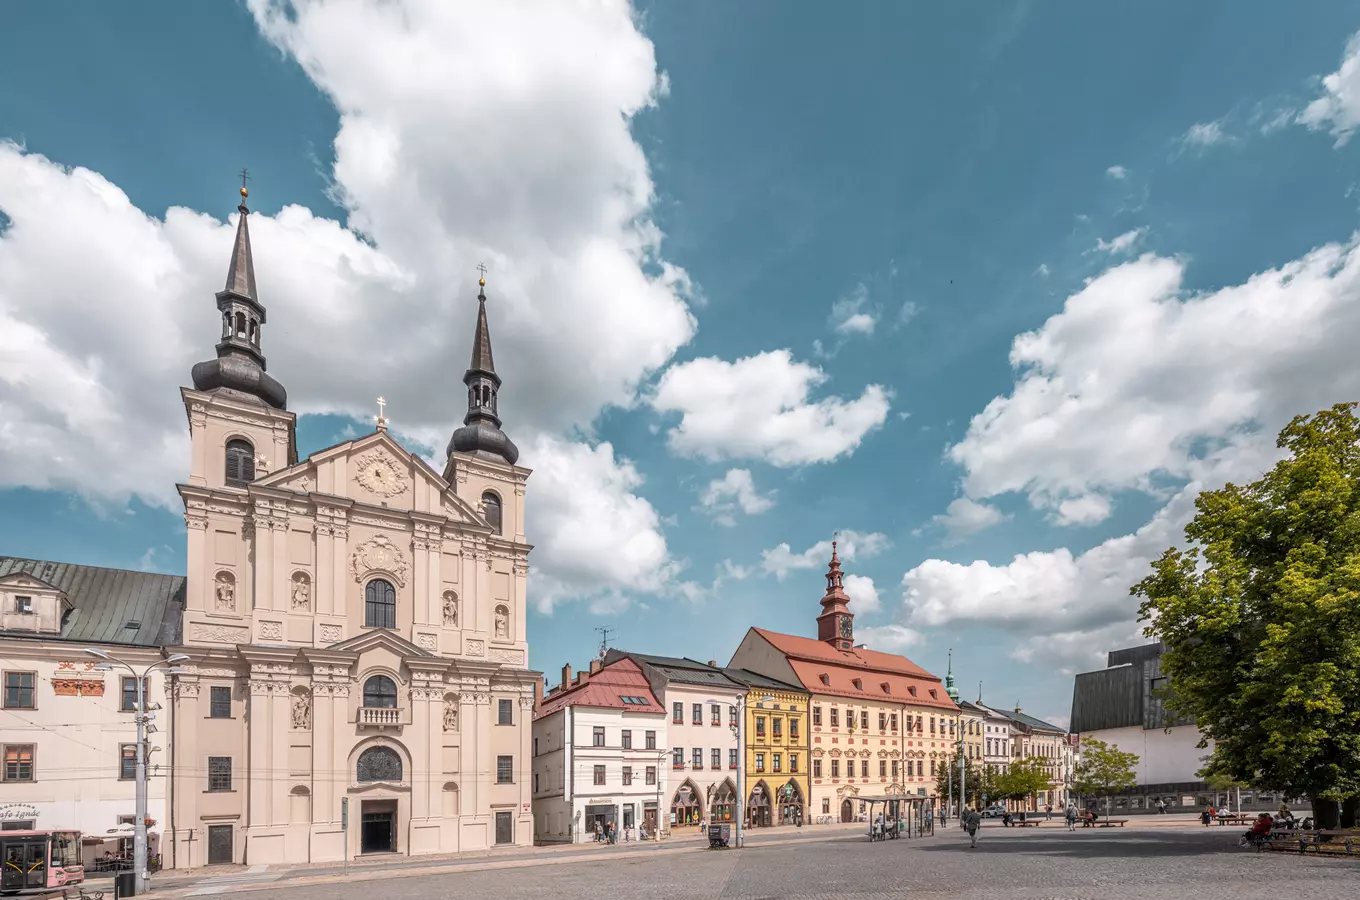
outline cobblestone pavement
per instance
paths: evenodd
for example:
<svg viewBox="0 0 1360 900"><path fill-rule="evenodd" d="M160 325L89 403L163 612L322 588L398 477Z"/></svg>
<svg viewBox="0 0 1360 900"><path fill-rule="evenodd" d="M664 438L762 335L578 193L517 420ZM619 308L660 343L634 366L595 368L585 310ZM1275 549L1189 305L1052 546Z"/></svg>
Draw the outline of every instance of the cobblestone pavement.
<svg viewBox="0 0 1360 900"><path fill-rule="evenodd" d="M963 833L950 829L931 839L870 844L860 835L750 847L742 851L711 851L544 862L534 865L494 864L475 870L384 878L380 872L316 883L282 881L252 886L248 900L342 900L378 897L388 900L485 898L575 900L610 898L729 898L733 900L931 898L994 900L998 898L1090 898L1094 900L1274 900L1296 897L1319 900L1360 897L1360 860L1326 860L1280 854L1258 854L1236 847L1237 831L1134 828L1105 832L984 830L978 850L971 850Z"/></svg>

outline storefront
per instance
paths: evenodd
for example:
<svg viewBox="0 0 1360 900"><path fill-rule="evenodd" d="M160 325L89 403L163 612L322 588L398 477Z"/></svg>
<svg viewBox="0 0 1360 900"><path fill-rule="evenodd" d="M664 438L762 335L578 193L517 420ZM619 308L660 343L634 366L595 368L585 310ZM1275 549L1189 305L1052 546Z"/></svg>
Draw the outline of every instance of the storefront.
<svg viewBox="0 0 1360 900"><path fill-rule="evenodd" d="M686 782L679 788L674 796L671 809L671 826L698 825L702 819L702 807L698 796L690 783Z"/></svg>
<svg viewBox="0 0 1360 900"><path fill-rule="evenodd" d="M762 781L752 789L748 802L748 809L746 819L746 827L769 827L772 823L772 817L771 798L767 787Z"/></svg>
<svg viewBox="0 0 1360 900"><path fill-rule="evenodd" d="M724 781L715 790L711 804L709 823L731 823L735 821L736 799L735 787L728 781Z"/></svg>
<svg viewBox="0 0 1360 900"><path fill-rule="evenodd" d="M595 835L606 835L611 824L617 827L618 822L617 817L618 807L605 800L598 800L592 799L586 806L584 812L584 839L588 841L593 840Z"/></svg>
<svg viewBox="0 0 1360 900"><path fill-rule="evenodd" d="M779 823L785 825L797 825L802 823L804 815L804 799L800 788L796 781L791 780L779 790Z"/></svg>

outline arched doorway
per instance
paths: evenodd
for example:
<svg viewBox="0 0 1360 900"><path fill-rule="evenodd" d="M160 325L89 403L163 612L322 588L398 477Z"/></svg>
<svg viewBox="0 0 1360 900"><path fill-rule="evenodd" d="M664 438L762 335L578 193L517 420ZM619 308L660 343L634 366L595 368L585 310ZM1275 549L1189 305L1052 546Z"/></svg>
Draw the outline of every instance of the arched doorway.
<svg viewBox="0 0 1360 900"><path fill-rule="evenodd" d="M805 813L804 800L801 789L796 780L792 779L780 788L778 796L779 823L785 825L796 825L803 821Z"/></svg>
<svg viewBox="0 0 1360 900"><path fill-rule="evenodd" d="M702 808L699 793L691 781L687 780L679 788L674 795L671 810L672 824L677 826L692 825L698 825L702 818Z"/></svg>
<svg viewBox="0 0 1360 900"><path fill-rule="evenodd" d="M840 812L840 821L843 823L849 823L854 821L853 808L851 800L847 798L842 801Z"/></svg>
<svg viewBox="0 0 1360 900"><path fill-rule="evenodd" d="M737 798L735 788L730 779L726 779L717 787L710 805L710 823L730 823L734 821Z"/></svg>
<svg viewBox="0 0 1360 900"><path fill-rule="evenodd" d="M772 823L772 800L769 788L763 780L753 787L748 800L748 808L746 818L747 827L769 827Z"/></svg>

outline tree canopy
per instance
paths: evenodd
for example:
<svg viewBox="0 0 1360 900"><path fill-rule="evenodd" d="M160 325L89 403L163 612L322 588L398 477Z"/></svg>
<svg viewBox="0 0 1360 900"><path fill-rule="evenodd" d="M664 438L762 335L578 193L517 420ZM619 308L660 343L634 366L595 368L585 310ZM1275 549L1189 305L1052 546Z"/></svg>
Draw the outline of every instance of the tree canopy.
<svg viewBox="0 0 1360 900"><path fill-rule="evenodd" d="M1112 794L1134 787L1137 782L1135 768L1140 758L1136 753L1122 751L1101 740L1093 738L1084 738L1081 743L1081 760L1077 768L1072 788L1081 796L1102 796L1107 798L1106 808L1108 813L1108 797Z"/></svg>
<svg viewBox="0 0 1360 900"><path fill-rule="evenodd" d="M1045 767L1047 762L1039 756L1013 761L1005 772L995 773L992 777L993 797L1014 800L1022 800L1049 789L1052 783Z"/></svg>
<svg viewBox="0 0 1360 900"><path fill-rule="evenodd" d="M1360 423L1350 402L1292 420L1280 433L1277 444L1287 455L1258 481L1202 492L1196 502L1197 514L1184 531L1191 547L1168 549L1152 566L1154 572L1131 589L1144 599L1140 610L1148 635L1159 638L1167 647L1160 663L1169 680L1168 706L1192 717L1215 746L1206 772L1259 787L1312 798L1320 824L1335 820L1334 801L1342 800L1351 819L1360 793Z"/></svg>

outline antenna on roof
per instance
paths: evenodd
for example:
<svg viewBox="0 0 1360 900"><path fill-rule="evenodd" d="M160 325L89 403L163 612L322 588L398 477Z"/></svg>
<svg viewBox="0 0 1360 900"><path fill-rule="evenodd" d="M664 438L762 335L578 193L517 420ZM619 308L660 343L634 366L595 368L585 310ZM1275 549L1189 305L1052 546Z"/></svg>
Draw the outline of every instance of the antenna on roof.
<svg viewBox="0 0 1360 900"><path fill-rule="evenodd" d="M610 635L615 629L605 626L601 626L594 629L601 634L601 643L598 655L600 659L604 659L609 648L609 639Z"/></svg>

